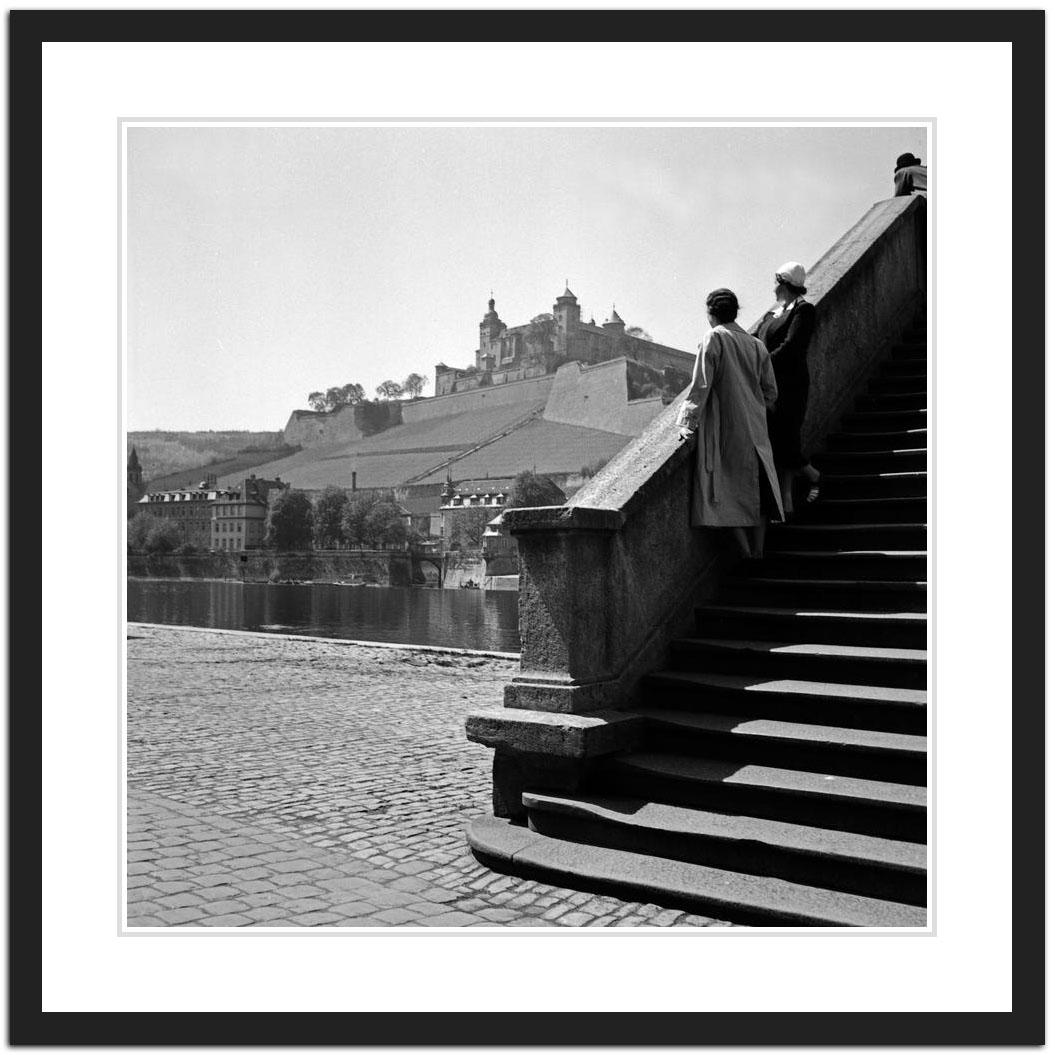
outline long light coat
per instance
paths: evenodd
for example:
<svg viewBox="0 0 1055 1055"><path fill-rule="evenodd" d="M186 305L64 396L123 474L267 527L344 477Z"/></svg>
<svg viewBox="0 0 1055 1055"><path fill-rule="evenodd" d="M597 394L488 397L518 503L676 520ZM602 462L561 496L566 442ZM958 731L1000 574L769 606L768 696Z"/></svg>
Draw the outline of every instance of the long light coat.
<svg viewBox="0 0 1055 1055"><path fill-rule="evenodd" d="M748 527L761 523L760 482L771 489L774 505L783 519L780 492L767 429L766 409L776 404L777 388L770 357L764 345L734 322L717 325L699 347L690 390L678 416L678 427L692 428L698 426L697 462L692 508L692 526L721 527Z"/></svg>

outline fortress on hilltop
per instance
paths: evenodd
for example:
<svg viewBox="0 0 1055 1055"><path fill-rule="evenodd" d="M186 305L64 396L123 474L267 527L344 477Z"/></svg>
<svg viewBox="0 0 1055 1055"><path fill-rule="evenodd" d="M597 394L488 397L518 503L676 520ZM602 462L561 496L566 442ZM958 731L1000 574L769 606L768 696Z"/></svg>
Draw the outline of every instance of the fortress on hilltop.
<svg viewBox="0 0 1055 1055"><path fill-rule="evenodd" d="M592 317L589 322L583 322L577 297L566 287L549 313L538 315L528 323L509 327L498 317L493 296L488 302L488 310L479 325L479 341L474 364L465 369L457 369L440 362L435 368L435 392L436 396L552 374L563 363L573 361L589 364L625 357L660 371L691 372L693 356L683 351L659 344L627 327L614 306L607 321L599 326Z"/></svg>
<svg viewBox="0 0 1055 1055"><path fill-rule="evenodd" d="M649 415L644 406L628 408L629 403L668 401L689 382L695 355L655 342L636 327L628 328L614 306L606 323L583 322L578 298L567 287L553 305L553 313L542 313L523 325L508 326L498 317L493 296L479 327L479 337L471 364L460 369L441 362L435 366L435 393L432 398L358 403L329 411L293 410L284 429L287 445L310 448L366 441L380 433L424 420L456 415L478 416L477 422L486 433L488 412L509 407L515 420L519 404L524 414L539 411L553 393L545 418L635 436L637 424ZM582 373L604 363L612 367L604 373L605 399L599 397L600 376Z"/></svg>

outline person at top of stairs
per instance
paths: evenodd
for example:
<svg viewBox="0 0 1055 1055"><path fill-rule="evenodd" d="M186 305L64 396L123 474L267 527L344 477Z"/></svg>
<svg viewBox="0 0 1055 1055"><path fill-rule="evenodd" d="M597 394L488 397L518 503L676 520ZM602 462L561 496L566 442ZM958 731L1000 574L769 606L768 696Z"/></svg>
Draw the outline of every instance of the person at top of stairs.
<svg viewBox="0 0 1055 1055"><path fill-rule="evenodd" d="M805 269L802 264L792 261L782 265L775 274L775 295L781 310L767 313L753 333L765 344L770 354L779 392L777 403L768 414L768 427L774 458L780 477L782 505L787 516L793 512L792 490L795 478L805 476L811 485L806 497L808 503L819 497L820 473L802 453L800 436L809 396L808 348L815 324L815 306L805 300Z"/></svg>
<svg viewBox="0 0 1055 1055"><path fill-rule="evenodd" d="M732 528L737 547L745 558L762 558L766 526L769 518L784 519L766 421L766 410L776 402L778 391L770 357L764 345L735 322L740 307L734 292L721 287L707 295L706 304L711 333L698 349L689 391L679 413L676 424L684 439L699 429L691 518L693 526Z"/></svg>

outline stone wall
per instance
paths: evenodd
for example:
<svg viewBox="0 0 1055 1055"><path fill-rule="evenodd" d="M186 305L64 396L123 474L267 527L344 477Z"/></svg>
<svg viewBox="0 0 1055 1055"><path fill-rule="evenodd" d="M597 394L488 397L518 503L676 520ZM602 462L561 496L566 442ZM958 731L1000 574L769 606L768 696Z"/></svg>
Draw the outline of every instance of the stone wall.
<svg viewBox="0 0 1055 1055"><path fill-rule="evenodd" d="M270 551L212 552L185 556L128 554L127 574L131 577L155 578L230 579L252 582L284 581L288 580L330 582L360 581L380 585L407 586L411 584L411 564L409 555L403 552L367 551L318 551L294 553L277 553Z"/></svg>
<svg viewBox="0 0 1055 1055"><path fill-rule="evenodd" d="M298 409L292 413L285 427L283 435L287 444L307 448L357 440L402 423L403 419L402 410L405 404L398 401L366 402L365 403L342 407L330 412L316 412Z"/></svg>
<svg viewBox="0 0 1055 1055"><path fill-rule="evenodd" d="M521 402L528 404L547 399L553 380L553 374L541 377L499 385L495 385L403 404L403 422L410 423L486 408L509 405Z"/></svg>
<svg viewBox="0 0 1055 1055"><path fill-rule="evenodd" d="M545 420L637 436L643 428L664 407L660 396L628 402L627 358L620 358L593 365L584 365L576 361L563 365L556 372L543 415Z"/></svg>
<svg viewBox="0 0 1055 1055"><path fill-rule="evenodd" d="M443 583L443 587L447 589L457 589L471 581L481 588L487 575L487 567L482 551L478 550L466 550L447 554L445 561L445 571Z"/></svg>

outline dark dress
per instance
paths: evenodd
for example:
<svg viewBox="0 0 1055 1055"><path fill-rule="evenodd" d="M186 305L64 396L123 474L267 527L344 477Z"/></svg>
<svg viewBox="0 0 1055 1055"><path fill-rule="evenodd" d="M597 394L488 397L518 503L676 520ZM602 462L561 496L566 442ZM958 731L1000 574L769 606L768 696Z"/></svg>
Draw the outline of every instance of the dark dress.
<svg viewBox="0 0 1055 1055"><path fill-rule="evenodd" d="M754 334L762 340L770 354L778 389L776 408L768 413L767 422L774 460L778 468L788 470L799 469L809 461L802 453L800 435L809 396L809 377L807 353L815 322L815 305L801 299L790 309L779 316L768 312Z"/></svg>

